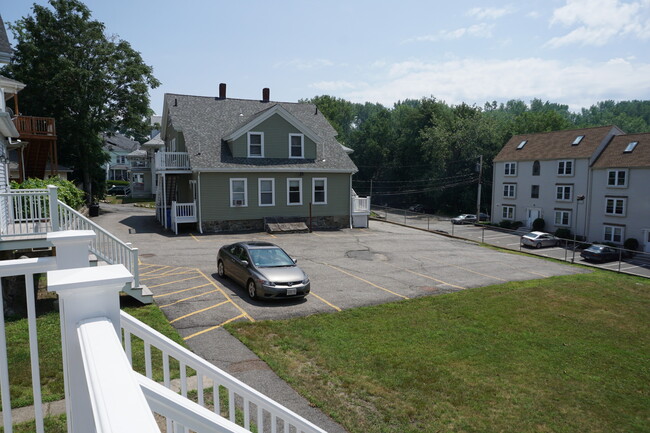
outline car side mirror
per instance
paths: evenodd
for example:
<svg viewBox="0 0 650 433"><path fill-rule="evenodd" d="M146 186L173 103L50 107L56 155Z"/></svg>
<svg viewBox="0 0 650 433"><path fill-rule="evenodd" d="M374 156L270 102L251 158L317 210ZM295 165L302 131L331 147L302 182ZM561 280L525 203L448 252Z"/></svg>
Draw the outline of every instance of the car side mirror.
<svg viewBox="0 0 650 433"><path fill-rule="evenodd" d="M293 258L292 257L292 262L293 260L294 264L297 264L298 260L299 259Z"/></svg>
<svg viewBox="0 0 650 433"><path fill-rule="evenodd" d="M242 260L241 262L244 267L248 267L249 266L249 262L246 260Z"/></svg>

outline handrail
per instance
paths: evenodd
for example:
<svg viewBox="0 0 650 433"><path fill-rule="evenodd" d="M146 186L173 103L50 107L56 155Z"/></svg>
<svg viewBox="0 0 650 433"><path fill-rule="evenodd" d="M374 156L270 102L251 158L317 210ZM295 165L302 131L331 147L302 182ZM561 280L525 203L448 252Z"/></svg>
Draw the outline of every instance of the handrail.
<svg viewBox="0 0 650 433"><path fill-rule="evenodd" d="M257 425L258 431L264 431L264 412L270 415L272 426L280 419L286 424L293 425L297 432L303 432L326 433L322 429L285 407L249 386L200 357L143 323L121 310L121 325L124 335L124 343L127 356L132 362L131 345L131 334L144 341L145 347L145 354L150 353L151 345L161 351L163 355L163 364L167 366L165 373L165 385L169 387L169 356L178 360L181 366L181 380L185 379L185 367L193 368L199 378L199 402L202 403L203 387L203 378L207 377L213 381L215 390L220 386L224 387L228 390L229 402L229 419L235 423L235 400L237 396L243 400L244 420L244 428L250 430L251 415L249 404L254 404L257 408ZM150 356L145 356L146 366L146 374L151 380L152 370ZM182 389L186 391L186 385L182 384ZM220 405L215 401L215 409ZM219 391L215 391L216 400ZM289 431L288 426L285 431Z"/></svg>
<svg viewBox="0 0 650 433"><path fill-rule="evenodd" d="M43 117L27 116L17 115L13 120L16 128L21 135L29 135L48 136L55 137L56 135L55 119L50 117Z"/></svg>
<svg viewBox="0 0 650 433"><path fill-rule="evenodd" d="M43 235L49 232L58 230L58 220L53 208L57 196L56 187L51 186L46 189L19 189L0 193L0 216L1 222L0 235L23 236Z"/></svg>
<svg viewBox="0 0 650 433"><path fill-rule="evenodd" d="M370 212L370 198L368 197L363 198L361 197L353 197L353 209L352 207L353 212Z"/></svg>
<svg viewBox="0 0 650 433"><path fill-rule="evenodd" d="M97 236L91 243L90 247L90 251L102 260L110 264L122 264L134 275L134 287L140 287L139 274L138 249L133 247L122 241L100 226L89 220L69 206L58 200L59 218L59 224L62 230L91 230L95 232Z"/></svg>
<svg viewBox="0 0 650 433"><path fill-rule="evenodd" d="M157 170L166 170L173 169L188 170L192 167L190 167L189 152L170 152L160 151L155 153L155 166Z"/></svg>

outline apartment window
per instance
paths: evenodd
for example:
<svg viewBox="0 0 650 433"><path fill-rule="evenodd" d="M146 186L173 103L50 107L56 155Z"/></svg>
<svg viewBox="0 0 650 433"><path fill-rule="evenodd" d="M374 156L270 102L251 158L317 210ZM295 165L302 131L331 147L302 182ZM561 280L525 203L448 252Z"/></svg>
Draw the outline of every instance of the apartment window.
<svg viewBox="0 0 650 433"><path fill-rule="evenodd" d="M504 198L515 198L516 196L516 184L504 184L503 195Z"/></svg>
<svg viewBox="0 0 650 433"><path fill-rule="evenodd" d="M608 178L607 183L608 187L627 187L627 170L608 170Z"/></svg>
<svg viewBox="0 0 650 433"><path fill-rule="evenodd" d="M515 207L513 206L503 206L502 209L502 218L506 220L514 220L515 218Z"/></svg>
<svg viewBox="0 0 650 433"><path fill-rule="evenodd" d="M539 185L532 185L531 188L531 198L539 198Z"/></svg>
<svg viewBox="0 0 650 433"><path fill-rule="evenodd" d="M516 162L507 162L509 163L505 163L504 168L505 166L505 170L504 172L505 176L516 176L517 164Z"/></svg>
<svg viewBox="0 0 650 433"><path fill-rule="evenodd" d="M287 205L302 205L302 178L288 178L287 181Z"/></svg>
<svg viewBox="0 0 650 433"><path fill-rule="evenodd" d="M557 172L559 176L569 176L573 175L573 160L560 160L562 161L558 161L558 170Z"/></svg>
<svg viewBox="0 0 650 433"><path fill-rule="evenodd" d="M558 226L570 226L571 220L571 211L569 210L555 210L555 225Z"/></svg>
<svg viewBox="0 0 650 433"><path fill-rule="evenodd" d="M264 157L264 134L261 132L248 132L248 157Z"/></svg>
<svg viewBox="0 0 650 433"><path fill-rule="evenodd" d="M516 149L519 150L523 149L526 144L527 144L527 140L522 140L518 145Z"/></svg>
<svg viewBox="0 0 650 433"><path fill-rule="evenodd" d="M314 178L312 181L312 204L327 204L327 178Z"/></svg>
<svg viewBox="0 0 650 433"><path fill-rule="evenodd" d="M610 242L619 244L623 242L624 236L624 226L604 225L604 231L603 238L604 242Z"/></svg>
<svg viewBox="0 0 650 433"><path fill-rule="evenodd" d="M532 171L532 175L535 176L539 176L540 174L540 163L539 161L535 161L533 162Z"/></svg>
<svg viewBox="0 0 650 433"><path fill-rule="evenodd" d="M606 197L606 208L605 213L608 215L621 216L625 216L626 206L626 198Z"/></svg>
<svg viewBox="0 0 650 433"><path fill-rule="evenodd" d="M123 155L117 155L116 158L116 164L118 164L122 165L126 164L126 157Z"/></svg>
<svg viewBox="0 0 650 433"><path fill-rule="evenodd" d="M556 185L556 200L559 201L571 201L572 199L572 185Z"/></svg>
<svg viewBox="0 0 650 433"><path fill-rule="evenodd" d="M580 135L575 138L575 139L572 143L573 146L577 145L581 142L584 137L584 135Z"/></svg>
<svg viewBox="0 0 650 433"><path fill-rule="evenodd" d="M243 178L230 178L230 207L243 207L247 206L247 179Z"/></svg>
<svg viewBox="0 0 650 433"><path fill-rule="evenodd" d="M624 150L624 153L629 153L633 151L638 144L638 142L636 141L629 143Z"/></svg>
<svg viewBox="0 0 650 433"><path fill-rule="evenodd" d="M304 138L303 134L289 134L289 148L290 146L289 152L290 158L304 158Z"/></svg>
<svg viewBox="0 0 650 433"><path fill-rule="evenodd" d="M275 206L275 179L271 178L261 178L258 180L259 198L259 206Z"/></svg>

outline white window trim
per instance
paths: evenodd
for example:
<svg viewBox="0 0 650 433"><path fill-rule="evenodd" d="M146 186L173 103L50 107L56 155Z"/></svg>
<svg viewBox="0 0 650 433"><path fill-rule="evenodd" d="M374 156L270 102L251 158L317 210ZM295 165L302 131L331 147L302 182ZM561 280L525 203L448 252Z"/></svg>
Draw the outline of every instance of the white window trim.
<svg viewBox="0 0 650 433"><path fill-rule="evenodd" d="M516 210L515 206L505 205L502 208L502 216L504 220L515 220L516 212ZM510 217L506 216L511 212L506 211L508 210L512 209L512 216Z"/></svg>
<svg viewBox="0 0 650 433"><path fill-rule="evenodd" d="M573 185L556 185L556 201L565 202L572 202L573 200ZM569 198L567 199L564 198L564 193L566 189L567 187L569 190ZM561 198L558 198L558 191L561 187L562 191Z"/></svg>
<svg viewBox="0 0 650 433"><path fill-rule="evenodd" d="M609 169L607 171L606 186L609 188L627 188L629 174L627 169ZM618 174L620 172L621 172L625 173L624 182L622 185L613 184L609 184L610 174L610 173L614 172ZM615 181L618 181L618 175L615 176Z"/></svg>
<svg viewBox="0 0 650 433"><path fill-rule="evenodd" d="M248 197L247 178L230 178L230 207L248 207ZM239 181L244 181L244 196L243 203L240 205L235 204L235 201L233 195L234 194L233 187L233 183Z"/></svg>
<svg viewBox="0 0 650 433"><path fill-rule="evenodd" d="M568 160L559 160L558 162L558 166L557 175L566 177L570 176L574 176L575 170L575 160L571 159L566 159ZM566 173L567 162L571 162L571 173ZM559 172L560 163L564 163L564 166L563 173Z"/></svg>
<svg viewBox="0 0 650 433"><path fill-rule="evenodd" d="M517 163L515 162L508 162L504 163L504 176L509 177L513 177L517 176Z"/></svg>
<svg viewBox="0 0 650 433"><path fill-rule="evenodd" d="M250 158L263 158L265 154L264 137L264 132L249 131L247 134L247 156ZM261 136L261 155L251 155L250 148L251 150L251 138L250 140L251 135L257 135Z"/></svg>
<svg viewBox="0 0 650 433"><path fill-rule="evenodd" d="M298 206L303 204L303 197L302 178L287 178L287 206ZM296 203L291 203L290 200L290 185L291 181L298 181L299 185L300 201Z"/></svg>
<svg viewBox="0 0 650 433"><path fill-rule="evenodd" d="M570 227L571 225L572 213L570 210L555 210L554 213L554 220L555 226L562 227ZM559 213L563 214L567 214L568 218L567 219L567 224L559 223L558 224L558 220L557 216ZM560 220L561 221L562 217Z"/></svg>
<svg viewBox="0 0 650 433"><path fill-rule="evenodd" d="M325 205L327 204L328 191L327 184L327 178L313 178L312 181L312 204ZM316 191L315 189L316 185L316 181L320 181L321 179L324 183L324 201L320 202L316 202Z"/></svg>
<svg viewBox="0 0 650 433"><path fill-rule="evenodd" d="M292 159L304 159L305 155L304 150L304 142L305 144L304 134L293 133L289 133L289 158ZM299 156L292 156L292 137L295 137L293 136L297 136L301 138L301 155Z"/></svg>
<svg viewBox="0 0 650 433"><path fill-rule="evenodd" d="M515 183L504 183L503 186L503 197L506 198L511 199L515 199L517 195L517 184ZM512 190L512 194L510 195L506 195L506 186L513 187L508 189L509 191Z"/></svg>
<svg viewBox="0 0 650 433"><path fill-rule="evenodd" d="M626 217L627 207L627 198L623 197L611 197L605 196L605 215L611 216L622 217ZM618 201L622 201L622 213L616 213L615 211L617 207L616 205ZM612 212L607 212L608 204L610 200L614 201L612 208Z"/></svg>
<svg viewBox="0 0 650 433"><path fill-rule="evenodd" d="M275 179L273 178L259 178L258 181L258 205L261 207L266 207L275 206ZM272 200L270 204L262 204L262 182L265 181L271 181L271 190Z"/></svg>
<svg viewBox="0 0 650 433"><path fill-rule="evenodd" d="M606 242L610 242L620 244L622 244L625 238L625 227L605 224L603 226L603 241ZM620 241L618 242L614 240L614 235L617 230L620 230ZM609 228L613 229L611 231L612 235L608 240L607 233L607 229Z"/></svg>

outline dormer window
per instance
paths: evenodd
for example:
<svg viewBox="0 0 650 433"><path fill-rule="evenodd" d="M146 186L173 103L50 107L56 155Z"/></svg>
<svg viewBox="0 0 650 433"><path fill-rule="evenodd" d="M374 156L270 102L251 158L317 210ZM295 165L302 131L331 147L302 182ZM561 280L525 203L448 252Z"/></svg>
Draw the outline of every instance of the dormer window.
<svg viewBox="0 0 650 433"><path fill-rule="evenodd" d="M527 144L527 140L524 140L520 142L516 149L518 150L523 149L526 144Z"/></svg>
<svg viewBox="0 0 650 433"><path fill-rule="evenodd" d="M632 142L630 142L627 146L624 151L624 153L631 153L635 148L638 144L638 142L636 141Z"/></svg>
<svg viewBox="0 0 650 433"><path fill-rule="evenodd" d="M304 134L289 134L289 158L304 158Z"/></svg>
<svg viewBox="0 0 650 433"><path fill-rule="evenodd" d="M573 146L577 145L581 142L584 137L584 135L580 135L575 138L575 139L572 143Z"/></svg>
<svg viewBox="0 0 650 433"><path fill-rule="evenodd" d="M264 134L261 132L248 132L248 157L264 157Z"/></svg>

